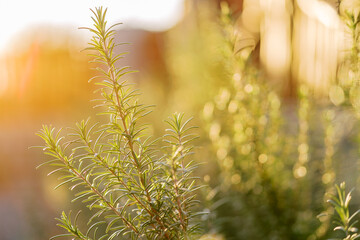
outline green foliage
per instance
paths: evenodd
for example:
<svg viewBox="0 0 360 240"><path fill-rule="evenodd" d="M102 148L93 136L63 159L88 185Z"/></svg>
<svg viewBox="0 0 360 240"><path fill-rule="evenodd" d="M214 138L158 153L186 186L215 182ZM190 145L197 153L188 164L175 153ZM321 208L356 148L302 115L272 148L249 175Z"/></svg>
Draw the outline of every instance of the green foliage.
<svg viewBox="0 0 360 240"><path fill-rule="evenodd" d="M344 60L339 67L339 73L338 86L340 91L343 92L344 91L346 96L348 96L348 101L345 102L348 103L354 108L357 113L358 117L360 116L360 85L358 80L360 76L360 12L359 3L355 1L352 4L354 5L349 5L350 1L340 1L339 9L341 18L345 26L345 32L347 36L350 41L350 45Z"/></svg>
<svg viewBox="0 0 360 240"><path fill-rule="evenodd" d="M221 25L199 18L198 30L186 44L172 49L168 63L173 73L173 81L184 81L183 92L176 94L174 103L183 100L186 93L189 101L203 101L204 95L209 94L216 89L219 93L203 107L204 126L210 142L203 159L209 159L208 163L216 165L204 179L210 182L211 189L205 194L211 210L209 232L222 234L228 239L326 239L331 233L330 229L331 217L327 215L319 221L315 217L320 211L327 211L328 207L323 200L324 192L331 192L336 179L341 177L341 171L337 168L335 159L343 159L350 146L342 147L340 140L350 137L338 129L343 128L345 115L355 119L353 110L358 111L360 91L357 79L359 75L358 33L359 15L348 12L342 17L353 35L353 49L339 71L353 78L346 83L341 79L329 89L329 98L320 99L314 96L309 85L299 84L296 97L288 102L280 95L277 87L267 79L256 59L256 37L242 33L235 24L229 8L222 4ZM97 106L105 110L99 114L108 116L108 122L91 124L89 119L78 124L66 138L52 127L44 126L39 134L45 141L44 152L52 157L46 164L56 167L50 174L61 173L59 186L70 185L70 189L76 191L73 201L81 200L91 211L87 232L82 232L75 222L79 215L73 221L70 214L63 213L58 224L68 232L55 237L71 237L80 239L192 239L200 228L194 207L198 204L194 194L199 188L193 175L196 165L190 158L193 150L192 142L196 137L190 124L183 114L176 114L167 120L168 128L160 143L149 135L144 117L151 112L151 107L138 103L138 93L125 78L131 72L128 67L118 68L117 63L123 54L116 55L113 26L106 28L105 11L100 8L93 11L94 28L86 28L94 34L89 47L100 74L95 79L102 97ZM346 239L357 239L358 235L354 228L354 217L358 212L350 216L349 205L351 193L345 195L345 184L337 187L338 195L330 200L337 214L337 230L343 230ZM204 82L193 88L193 78ZM189 88L197 94L189 94ZM212 85L206 89L208 82Z"/></svg>
<svg viewBox="0 0 360 240"><path fill-rule="evenodd" d="M235 30L230 27L232 22L226 10L221 19L227 27L223 27L224 31L224 44L229 50L224 52L224 60L227 67L227 78L215 99L206 104L204 110L204 117L207 123L207 130L220 172L214 187L217 193L213 198L215 217L215 227L229 239L255 239L259 238L274 239L304 239L315 235L320 226L315 217L324 204L316 196L322 196L325 191L322 187L323 167L310 160L312 156L310 147L314 139L310 139L309 131L318 128L315 121L311 122L313 111L312 98L307 86L303 85L299 90L296 111L290 113L298 116L290 122L289 112L284 112L287 107L284 103L276 90L252 61L254 45L248 45L234 55L237 41L243 41L234 34ZM328 156L328 172L332 171L331 156ZM326 184L332 183L334 176L330 175L326 180ZM333 142L329 140L328 144L330 148Z"/></svg>
<svg viewBox="0 0 360 240"><path fill-rule="evenodd" d="M337 195L333 195L329 201L334 209L336 214L334 217L334 222L337 226L333 230L342 232L343 238L337 238L335 239L352 240L360 238L360 233L359 235L358 230L355 226L359 221L354 219L360 211L359 209L354 213L350 215L349 205L352 197L351 196L352 190L346 194L345 184L344 182L340 184L340 186L336 185Z"/></svg>
<svg viewBox="0 0 360 240"><path fill-rule="evenodd" d="M334 106L331 99L316 97L308 84L299 84L295 98L288 102L283 98L274 84L266 78L266 75L254 60L256 58L255 45L246 43L256 42L255 38L251 41L240 34L242 30L237 29L229 10L225 8L221 17L222 21L223 49L222 53L225 76L222 80L223 85L214 99L206 104L203 112L211 148L218 166L219 175L211 177L212 192L207 197L212 201L213 219L212 228L224 235L228 239L325 239L330 233L330 217L323 218L321 222L317 221L315 215L328 207L322 199L323 194L330 191L336 179L341 177L341 172L336 167L335 157L341 160L348 150L344 148L339 148L339 123L343 113L355 118L352 109L347 106ZM238 50L237 45L245 46Z"/></svg>
<svg viewBox="0 0 360 240"><path fill-rule="evenodd" d="M203 108L204 127L209 143L203 155L214 168L208 167L204 180L208 181L212 189L204 194L211 212L209 219L209 231L218 233L230 239L325 239L331 234L330 217L325 217L318 221L316 215L329 207L323 200L324 193L332 191L335 180L351 176L351 180L355 180L358 171L354 166L358 158L356 138L358 131L354 109L359 100L360 93L353 90L349 93L351 86L359 85L359 62L356 58L352 64L346 59L342 72L347 73L343 80L349 83L346 89L343 85L331 82L332 87L323 90L328 92L321 96L314 94L311 83L295 83L292 90L297 93L290 99L282 96L279 90L285 83L268 79L258 59L258 36L246 32L240 25L244 18L235 19L229 7L223 4L221 17L216 16L217 12L208 12L205 2L195 5L203 10L188 17L185 24L188 28L181 26L170 32L169 64L173 81L177 81L177 102L184 98L185 93L193 108L206 98L206 94L213 95ZM346 57L354 56L353 51L347 52ZM202 91L197 91L196 87L200 87ZM353 46L359 46L357 41ZM300 27L295 24L291 27Z"/></svg>
<svg viewBox="0 0 360 240"><path fill-rule="evenodd" d="M44 153L52 157L47 163L55 168L50 174L60 173L60 184L55 188L65 185L70 185L70 191L76 191L73 201L81 200L92 212L92 216L88 222L89 227L85 235L80 231L75 222L71 221L71 216L63 213L59 221L59 225L69 232L56 237L69 236L79 239L189 239L199 230L199 223L195 220L197 213L192 210L197 204L195 197L195 192L199 187L192 173L197 165L189 159L193 149L191 143L196 137L192 132L190 120L184 120L184 114L175 114L167 120L168 128L163 138L163 146L156 140L152 140L142 119L151 112L150 107L139 103L137 98L139 94L124 77L131 72L128 67L118 68L116 64L123 54L115 55L114 50L116 46L114 39L114 25L107 27L106 16L106 9L96 8L93 14L94 28L86 28L94 34L88 49L94 58L93 62L101 66L96 68L100 74L94 78L99 80L95 83L100 86L101 97L97 106L105 110L99 114L108 116L108 122L91 124L89 119L76 124L76 128L63 137L61 130L56 131L52 126L44 126L38 135L45 141ZM104 234L99 230L103 224L106 228Z"/></svg>

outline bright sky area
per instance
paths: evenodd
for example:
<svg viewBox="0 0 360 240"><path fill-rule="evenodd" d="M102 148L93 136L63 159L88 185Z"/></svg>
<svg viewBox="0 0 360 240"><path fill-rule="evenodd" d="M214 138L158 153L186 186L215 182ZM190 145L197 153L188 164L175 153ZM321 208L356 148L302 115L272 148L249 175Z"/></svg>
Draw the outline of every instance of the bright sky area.
<svg viewBox="0 0 360 240"><path fill-rule="evenodd" d="M0 52L2 52L17 34L32 27L42 25L69 25L73 27L86 26L91 26L90 12L88 8L93 8L97 6L103 6L108 8L108 20L110 23L123 22L133 27L156 31L161 31L170 28L177 23L183 14L183 0L63 0L59 1L51 0L0 0Z"/></svg>

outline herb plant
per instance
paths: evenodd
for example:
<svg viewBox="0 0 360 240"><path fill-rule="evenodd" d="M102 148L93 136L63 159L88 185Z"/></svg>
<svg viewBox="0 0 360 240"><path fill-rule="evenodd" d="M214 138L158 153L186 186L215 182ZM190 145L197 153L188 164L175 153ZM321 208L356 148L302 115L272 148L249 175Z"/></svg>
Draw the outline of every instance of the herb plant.
<svg viewBox="0 0 360 240"><path fill-rule="evenodd" d="M196 137L192 132L193 128L183 114L175 114L167 120L168 128L162 139L164 144L152 138L147 131L147 125L143 123L143 118L151 112L150 106L139 103L138 98L139 92L132 88L126 77L132 71L127 67L118 68L117 64L124 54L115 54L114 50L117 46L114 39L114 28L117 24L107 27L106 10L101 7L93 10L93 28L84 28L94 34L88 48L94 58L93 62L98 65L97 70L99 74L94 78L101 94L97 107L104 110L99 114L108 116L108 122L91 124L90 119L82 121L68 134L63 135L61 130L56 130L51 126L44 126L38 134L45 142L43 149L45 154L51 156L50 160L44 163L56 168L48 174L60 173L60 183L57 187L68 185L75 194L73 201L81 200L92 212L92 216L88 222L88 229L84 231L80 230L76 223L77 215L73 221L71 214L62 213L58 225L68 232L54 237L69 237L75 239L189 239L199 230L199 224L196 220L197 213L193 210L197 202L195 192L199 187L192 173L196 165L190 158L193 147L191 143ZM105 226L105 231L101 231L101 226Z"/></svg>
<svg viewBox="0 0 360 240"><path fill-rule="evenodd" d="M335 104L331 92L329 98L316 96L308 83L298 83L295 89L296 94L291 101L286 101L275 84L266 78L266 74L256 61L256 36L248 37L236 23L229 9L223 5L221 28L223 36L222 53L225 76L221 79L223 84L215 97L205 105L203 113L210 142L210 147L218 167L219 174L211 178L212 194L208 197L213 202L212 211L214 216L212 227L229 239L326 239L330 233L330 218L323 218L320 223L315 217L321 210L328 208L322 199L325 192L329 192L341 172L336 167L336 158L341 159L345 151L339 147L341 143L339 137L341 117L346 114L354 117L353 109Z"/></svg>
<svg viewBox="0 0 360 240"><path fill-rule="evenodd" d="M213 187L217 192L213 197L213 211L216 215L214 221L219 232L225 235L227 239L313 239L320 225L315 217L318 212L313 210L323 207L324 203L312 195L322 196L324 192L322 186L333 181L334 176L330 175L323 184L321 177L326 173L323 166L311 160L311 146L315 142L309 135L309 131L318 128L315 121L311 121L312 114L325 115L315 112L315 108L312 104L312 97L306 85L300 86L296 105L292 107L291 114L297 116L291 122L284 110L287 106L276 89L252 60L255 44L248 44L236 52L236 44L242 41L247 42L241 35L237 36L234 21L228 9L224 8L222 17L224 44L228 49L224 58L227 74L223 86L213 100L206 104L203 111L211 146L219 168L219 174L213 182ZM331 152L328 152L326 170L329 174L332 169L331 160ZM332 148L334 144L329 134L327 145L320 148ZM318 237L324 235L323 231ZM327 125L331 125L330 119Z"/></svg>
<svg viewBox="0 0 360 240"><path fill-rule="evenodd" d="M344 182L339 185L335 185L337 191L337 195L333 195L328 201L331 204L335 211L334 219L334 223L337 225L334 229L334 231L338 231L342 232L343 238L336 238L331 240L352 240L359 239L360 235L358 230L355 226L359 221L354 219L358 214L360 210L357 211L350 215L349 205L351 200L352 196L351 197L352 190L348 193L346 193L345 184Z"/></svg>

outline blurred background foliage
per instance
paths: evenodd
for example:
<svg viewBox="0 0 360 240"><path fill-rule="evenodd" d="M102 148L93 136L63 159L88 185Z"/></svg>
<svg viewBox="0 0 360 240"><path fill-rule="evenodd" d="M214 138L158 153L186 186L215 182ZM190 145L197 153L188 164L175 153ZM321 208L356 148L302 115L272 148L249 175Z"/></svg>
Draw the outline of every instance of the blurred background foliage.
<svg viewBox="0 0 360 240"><path fill-rule="evenodd" d="M324 239L331 235L331 221L328 217L317 219L318 214L329 209L323 194L333 191L333 184L345 180L350 187L358 187L352 197L359 200L359 114L360 110L359 59L359 0L332 1L308 0L247 0L241 1L189 0L184 2L183 18L172 28L163 32L153 32L132 28L120 28L116 41L132 43L119 47L119 51L130 51L122 63L140 71L131 76L143 93L143 101L157 106L149 118L155 135L162 135L163 121L171 112L178 111L194 116L200 135L196 159L204 164L197 170L200 177L208 185L199 196L203 208L211 213L203 219L207 234L203 239ZM34 170L44 157L36 150L27 147L39 144L40 140L35 135L42 125L51 123L56 126L70 126L92 114L95 87L87 82L93 75L86 54L79 51L85 47L84 37L77 32L58 26L44 27L35 30L29 29L18 36L11 48L0 59L0 239L46 239L58 232L54 220L70 197L64 187L54 191L56 178L46 177L46 169ZM354 201L352 208L359 207L359 201Z"/></svg>

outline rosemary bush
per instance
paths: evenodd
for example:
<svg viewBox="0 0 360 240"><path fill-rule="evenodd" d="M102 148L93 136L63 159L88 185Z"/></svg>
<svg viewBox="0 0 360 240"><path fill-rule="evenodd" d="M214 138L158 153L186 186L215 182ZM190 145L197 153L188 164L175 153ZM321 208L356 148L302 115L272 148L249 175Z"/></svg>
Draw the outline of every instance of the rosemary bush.
<svg viewBox="0 0 360 240"><path fill-rule="evenodd" d="M359 102L360 92L359 78L360 74L360 14L359 9L355 2L355 6L350 6L351 2L339 0L339 13L345 25L345 29L349 39L351 39L348 53L339 67L339 74L337 83L335 87L343 100L336 105L351 106L355 113L358 121L360 116L359 112L360 106ZM331 238L338 240L352 240L360 238L358 227L358 220L355 220L360 211L360 209L351 214L350 207L350 202L352 198L353 189L346 194L345 181L339 185L335 185L336 191L336 195L333 194L328 201L331 205L334 211L332 214L322 214L318 217L329 215L332 216L336 225L333 230L338 233L337 238Z"/></svg>
<svg viewBox="0 0 360 240"><path fill-rule="evenodd" d="M50 160L44 163L55 167L49 174L60 173L60 183L57 187L64 185L69 185L71 191L75 191L74 201L81 200L92 212L92 216L88 222L88 227L87 231L80 230L76 223L78 213L73 220L71 215L63 212L59 219L59 226L68 231L55 237L69 237L75 239L189 239L199 230L199 224L195 219L197 213L193 211L196 204L195 192L199 187L192 173L196 165L189 157L192 153L193 147L191 143L196 137L192 132L193 128L183 114L175 114L167 120L168 128L162 139L164 144L152 138L147 131L147 126L142 122L145 115L151 113L150 106L139 103L137 98L139 94L126 79L127 74L131 73L128 67L117 68L118 60L122 58L123 54L115 55L114 28L117 24L108 27L106 20L106 10L101 7L92 10L94 23L93 28L85 28L93 33L89 48L96 64L101 66L96 68L100 74L94 78L100 87L101 98L97 106L104 110L100 114L108 116L108 122L91 124L89 119L76 124L75 128L68 134L63 135L61 130L56 130L50 126L44 126L38 135L45 141L43 148L45 154L51 156ZM106 227L105 232L100 231L102 226Z"/></svg>
<svg viewBox="0 0 360 240"><path fill-rule="evenodd" d="M234 53L237 41L243 41L235 35L234 23L229 9L223 9L222 21L224 32L224 45L229 49L223 53L228 75L223 86L213 101L208 102L204 108L204 116L211 145L218 164L220 174L212 185L217 194L212 197L215 226L228 239L310 239L324 235L326 231L320 234L316 233L321 226L316 217L318 210L323 208L324 204L321 197L325 192L323 185L332 184L334 177L332 173L331 152L327 151L329 155L327 169L318 162L312 161L311 153L311 146L318 142L310 138L310 131L320 127L314 119L314 113L318 119L326 112L315 112L312 97L306 85L300 86L296 108L296 112L290 112L296 116L295 121L289 121L289 112L285 112L286 106L276 90L252 61L252 55L255 45L250 44L241 49L238 53ZM331 132L322 141L327 141L327 145L319 148L333 148L333 142ZM322 180L324 174L328 174L324 182Z"/></svg>
<svg viewBox="0 0 360 240"><path fill-rule="evenodd" d="M346 73L354 75L350 85L345 88L339 84L334 88L347 92L339 92L332 87L329 91L329 97L322 98L312 93L311 86L300 82L294 102L286 102L277 89L266 77L262 70L253 60L253 53L256 46L247 38L235 33L240 32L229 9L224 4L221 19L221 27L223 36L222 57L225 75L222 80L223 85L214 98L205 105L203 112L211 148L218 166L219 176L211 176L212 191L207 197L212 203L213 217L211 227L229 239L325 239L332 234L330 227L331 220L329 216L322 218L320 223L316 218L317 214L328 207L322 199L326 192L331 192L336 181L342 177L339 167L344 164L334 160L344 159L349 148L359 148L354 141L346 146L341 146L343 139L351 140L359 132L355 126L351 135L343 136L339 140L340 125L345 124L343 116L349 116L356 122L355 111L359 105L358 77L359 62L357 49L359 45L359 38L355 36L352 50L344 65ZM358 35L357 16L348 12L343 18L353 36ZM341 95L350 97L340 103L335 100ZM239 42L244 48L237 49Z"/></svg>
<svg viewBox="0 0 360 240"><path fill-rule="evenodd" d="M337 226L333 230L336 231L342 232L342 235L346 235L342 238L336 238L331 240L352 240L359 239L360 235L358 232L358 228L354 227L359 221L354 219L358 214L360 210L358 210L350 215L349 205L352 197L351 194L353 190L346 194L345 181L339 185L335 185L336 189L337 195L333 195L328 201L331 204L335 211L334 222Z"/></svg>

